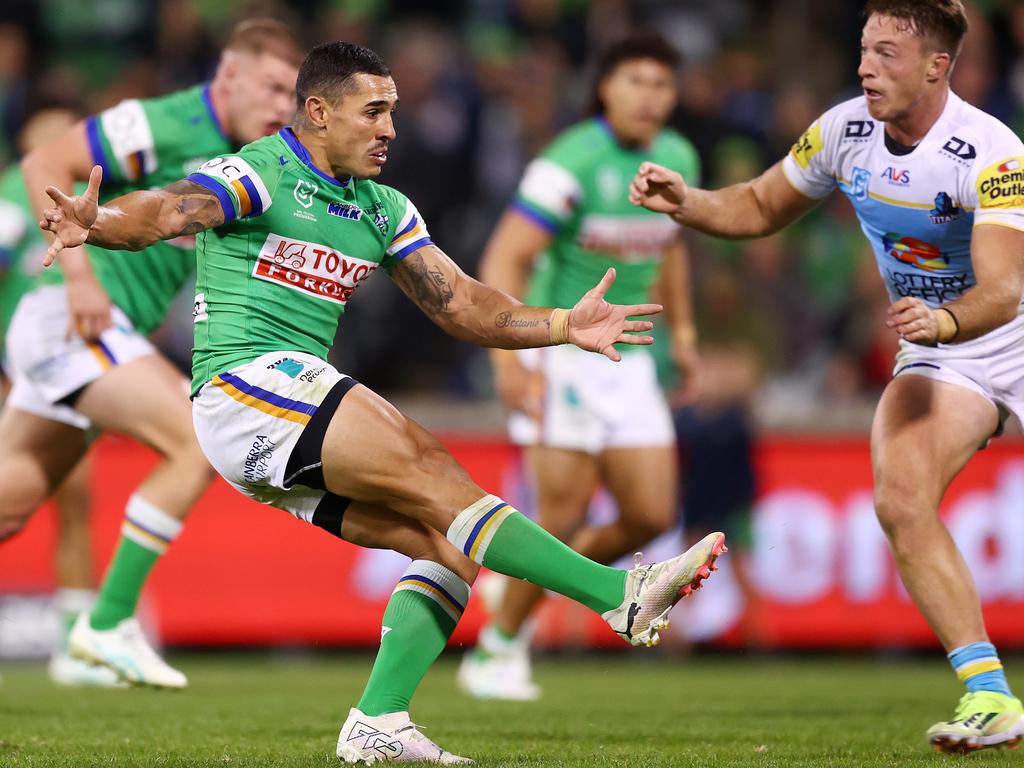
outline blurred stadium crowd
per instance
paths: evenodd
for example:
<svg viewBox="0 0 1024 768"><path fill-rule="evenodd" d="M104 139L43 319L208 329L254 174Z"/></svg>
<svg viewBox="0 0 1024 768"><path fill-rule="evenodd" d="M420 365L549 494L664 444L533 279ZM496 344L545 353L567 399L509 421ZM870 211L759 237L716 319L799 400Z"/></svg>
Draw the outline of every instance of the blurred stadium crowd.
<svg viewBox="0 0 1024 768"><path fill-rule="evenodd" d="M392 68L401 98L396 140L382 181L403 190L420 208L435 240L469 272L474 274L482 247L528 162L555 134L587 112L591 95L590 66L596 52L634 26L655 26L680 48L686 60L680 75L680 104L672 123L698 147L705 186L716 187L749 178L782 156L806 127L827 107L856 93L861 0L716 0L431 0L302 0L5 0L0 14L0 166L15 161L14 139L27 116L46 105L66 104L90 114L130 96L155 96L208 78L225 33L236 20L256 13L288 20L309 45L328 39L352 39L380 50ZM848 204L835 194L815 214L776 237L737 244L690 236L698 324L705 367L704 401L754 407L761 424L778 429L861 428L891 371L895 339L880 320L887 302L866 242ZM426 391L454 401L490 401L493 392L486 355L433 328L388 280L373 280L350 309L335 354L338 367L377 389L396 394ZM972 5L971 31L952 80L955 92L1024 132L1024 4L1017 0L980 0ZM190 295L160 338L171 357L185 364L191 340Z"/></svg>

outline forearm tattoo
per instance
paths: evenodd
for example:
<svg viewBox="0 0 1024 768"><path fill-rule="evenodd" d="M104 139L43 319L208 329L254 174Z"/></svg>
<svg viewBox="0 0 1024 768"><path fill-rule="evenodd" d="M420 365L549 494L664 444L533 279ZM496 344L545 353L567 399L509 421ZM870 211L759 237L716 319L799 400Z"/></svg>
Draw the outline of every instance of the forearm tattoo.
<svg viewBox="0 0 1024 768"><path fill-rule="evenodd" d="M397 283L423 311L430 315L435 315L447 312L454 295L453 289L440 266L427 265L420 253L414 252L402 261L405 270L396 270L393 276Z"/></svg>
<svg viewBox="0 0 1024 768"><path fill-rule="evenodd" d="M536 319L532 320L522 319L515 319L510 311L504 311L497 315L495 319L495 325L499 328L525 328L550 327L550 319Z"/></svg>
<svg viewBox="0 0 1024 768"><path fill-rule="evenodd" d="M165 192L178 196L175 205L175 212L183 218L184 224L174 235L191 235L196 234L220 223L222 212L219 201L214 193L203 186L187 180L181 180L165 187Z"/></svg>

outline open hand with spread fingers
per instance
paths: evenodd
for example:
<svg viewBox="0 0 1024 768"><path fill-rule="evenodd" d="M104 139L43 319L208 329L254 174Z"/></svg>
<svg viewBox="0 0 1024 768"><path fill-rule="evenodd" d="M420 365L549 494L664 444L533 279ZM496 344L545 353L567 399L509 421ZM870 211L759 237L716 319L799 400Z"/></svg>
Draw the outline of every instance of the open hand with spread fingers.
<svg viewBox="0 0 1024 768"><path fill-rule="evenodd" d="M601 353L615 362L621 360L621 355L613 345L617 343L640 345L649 345L653 343L653 336L636 334L652 330L653 325L650 321L630 320L630 316L646 316L660 313L663 307L658 304L620 305L607 303L604 297L614 282L616 275L615 269L610 267L597 285L585 294L570 312L568 320L568 341L584 350Z"/></svg>
<svg viewBox="0 0 1024 768"><path fill-rule="evenodd" d="M40 228L53 234L54 238L44 258L44 266L50 266L59 252L65 248L73 248L84 244L98 214L98 194L102 176L102 168L97 165L91 171L87 188L81 196L70 196L53 186L46 187L45 192L55 202L55 207L45 209L39 224Z"/></svg>
<svg viewBox="0 0 1024 768"><path fill-rule="evenodd" d="M632 204L657 212L671 215L681 207L685 199L688 188L681 174L665 167L651 162L644 162L640 166L636 175L630 185L629 199Z"/></svg>

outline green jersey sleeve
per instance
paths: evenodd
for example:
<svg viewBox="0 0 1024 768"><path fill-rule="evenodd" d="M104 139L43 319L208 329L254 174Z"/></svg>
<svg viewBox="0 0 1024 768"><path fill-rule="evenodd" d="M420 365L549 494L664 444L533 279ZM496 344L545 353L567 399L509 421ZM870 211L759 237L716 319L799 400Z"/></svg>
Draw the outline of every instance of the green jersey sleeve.
<svg viewBox="0 0 1024 768"><path fill-rule="evenodd" d="M255 218L264 214L272 205L272 190L276 189L280 174L274 167L273 158L261 152L244 149L235 155L225 155L209 160L186 179L209 189L216 195L224 213L224 224L239 219ZM295 192L297 199L302 193L302 189L297 185Z"/></svg>
<svg viewBox="0 0 1024 768"><path fill-rule="evenodd" d="M581 168L586 164L588 151L575 130L570 130L552 144L527 166L511 207L553 234L570 219L583 202L584 187L580 179Z"/></svg>
<svg viewBox="0 0 1024 768"><path fill-rule="evenodd" d="M387 187L382 189L382 196L391 212L388 216L395 224L389 231L387 238L388 245L385 250L385 255L381 262L382 267L389 272L404 258L416 250L432 243L430 236L423 218L412 202L397 190Z"/></svg>
<svg viewBox="0 0 1024 768"><path fill-rule="evenodd" d="M105 183L113 182L141 186L147 177L158 169L160 156L152 127L151 109L144 100L128 99L86 120L86 129L93 162L103 168Z"/></svg>
<svg viewBox="0 0 1024 768"><path fill-rule="evenodd" d="M0 270L5 270L14 266L17 262L29 232L30 222L28 216L24 210L14 203L7 200L0 199Z"/></svg>

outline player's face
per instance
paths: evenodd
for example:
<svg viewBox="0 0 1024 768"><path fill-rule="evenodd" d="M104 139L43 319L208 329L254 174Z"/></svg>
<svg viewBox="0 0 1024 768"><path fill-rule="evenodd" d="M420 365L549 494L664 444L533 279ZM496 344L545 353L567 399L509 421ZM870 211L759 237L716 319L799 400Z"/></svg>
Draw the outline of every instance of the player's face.
<svg viewBox="0 0 1024 768"><path fill-rule="evenodd" d="M273 134L292 121L295 108L295 88L297 69L291 64L270 54L257 55L238 53L231 71L227 121L234 140L242 144L248 143L264 136Z"/></svg>
<svg viewBox="0 0 1024 768"><path fill-rule="evenodd" d="M861 62L858 70L871 116L881 121L897 121L907 116L924 98L936 55L934 51L930 51L925 41L902 21L874 13L867 21L863 30L861 48Z"/></svg>
<svg viewBox="0 0 1024 768"><path fill-rule="evenodd" d="M605 116L615 133L626 141L644 144L648 143L664 125L676 104L677 88L673 69L653 59L633 59L619 64L600 84L600 93L605 109Z"/></svg>
<svg viewBox="0 0 1024 768"><path fill-rule="evenodd" d="M327 109L326 144L327 158L336 176L349 175L359 178L369 178L378 176L387 160L389 142L396 137L392 115L398 102L396 86L391 77L360 73L353 76L341 97Z"/></svg>

